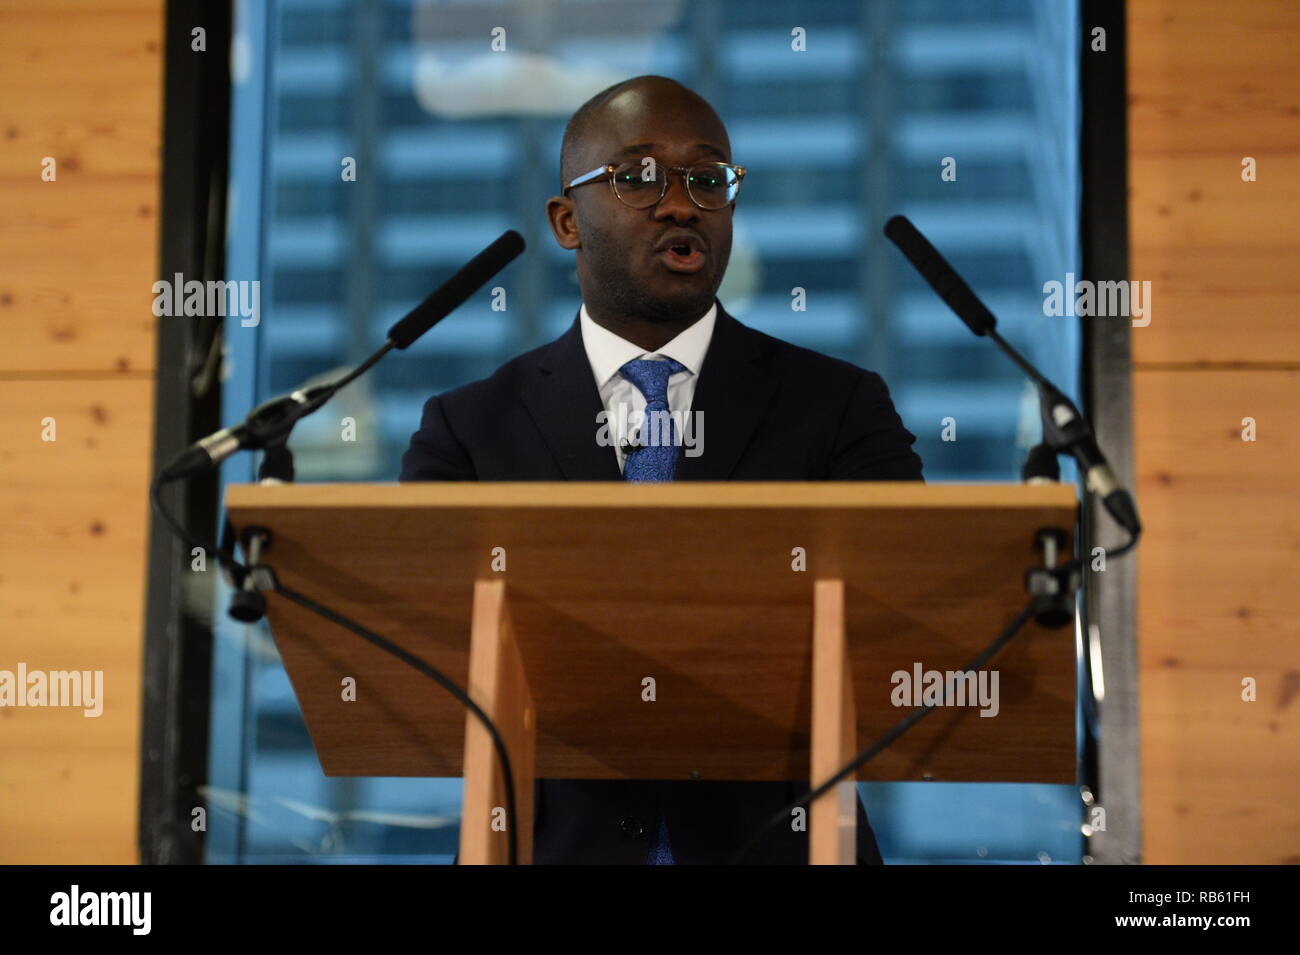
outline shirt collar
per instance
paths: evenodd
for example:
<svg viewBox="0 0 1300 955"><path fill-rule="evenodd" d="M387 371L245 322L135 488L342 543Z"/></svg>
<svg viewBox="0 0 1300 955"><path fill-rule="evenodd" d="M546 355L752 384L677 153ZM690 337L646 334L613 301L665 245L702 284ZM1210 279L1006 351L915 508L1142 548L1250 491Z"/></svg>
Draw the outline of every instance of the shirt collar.
<svg viewBox="0 0 1300 955"><path fill-rule="evenodd" d="M589 314L584 303L579 311L582 340L598 389L603 388L625 363L631 360L655 355L675 359L692 374L699 375L716 324L717 306L716 300L704 315L655 352L648 352L596 323Z"/></svg>

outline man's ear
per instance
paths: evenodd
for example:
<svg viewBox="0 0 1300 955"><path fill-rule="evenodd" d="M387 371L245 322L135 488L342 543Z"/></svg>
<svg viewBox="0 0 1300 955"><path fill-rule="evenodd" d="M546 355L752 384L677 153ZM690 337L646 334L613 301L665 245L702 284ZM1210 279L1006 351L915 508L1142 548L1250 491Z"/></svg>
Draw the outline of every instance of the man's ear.
<svg viewBox="0 0 1300 955"><path fill-rule="evenodd" d="M547 201L546 210L548 221L557 242L564 249L574 250L582 247L576 217L575 205L573 199L562 196L554 196Z"/></svg>

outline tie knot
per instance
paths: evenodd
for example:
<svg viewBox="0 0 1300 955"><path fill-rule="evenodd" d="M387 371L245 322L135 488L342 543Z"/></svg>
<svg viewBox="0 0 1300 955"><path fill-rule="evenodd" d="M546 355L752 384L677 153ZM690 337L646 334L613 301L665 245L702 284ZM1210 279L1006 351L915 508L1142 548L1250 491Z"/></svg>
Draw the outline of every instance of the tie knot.
<svg viewBox="0 0 1300 955"><path fill-rule="evenodd" d="M648 403L656 401L667 402L667 383L672 374L686 370L684 365L670 358L664 360L636 359L625 363L620 369L621 374L640 391Z"/></svg>

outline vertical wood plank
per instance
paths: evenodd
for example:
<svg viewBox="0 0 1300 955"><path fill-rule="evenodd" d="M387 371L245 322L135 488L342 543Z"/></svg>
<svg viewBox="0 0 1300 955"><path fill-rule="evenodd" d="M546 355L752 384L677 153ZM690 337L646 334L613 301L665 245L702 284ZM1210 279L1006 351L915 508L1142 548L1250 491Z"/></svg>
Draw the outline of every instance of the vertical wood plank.
<svg viewBox="0 0 1300 955"><path fill-rule="evenodd" d="M812 784L817 787L856 754L856 722L851 670L847 649L843 580L833 579L814 582L811 771ZM817 800L809 808L810 840L810 864L856 864L856 779L850 776Z"/></svg>
<svg viewBox="0 0 1300 955"><path fill-rule="evenodd" d="M517 819L507 818L505 777L490 734L475 714L466 713L464 788L459 864L506 864L508 860L508 832L512 827L518 834L518 863L532 864L534 770L536 722L533 701L513 630L503 580L479 580L475 582L471 635L468 694L495 723L504 740L510 758L515 788Z"/></svg>

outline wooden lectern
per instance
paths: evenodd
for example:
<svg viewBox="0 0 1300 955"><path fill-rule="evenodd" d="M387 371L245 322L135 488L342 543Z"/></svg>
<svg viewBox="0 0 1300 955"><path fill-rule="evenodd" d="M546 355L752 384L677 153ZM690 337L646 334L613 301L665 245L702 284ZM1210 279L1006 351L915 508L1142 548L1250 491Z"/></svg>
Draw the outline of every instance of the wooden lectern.
<svg viewBox="0 0 1300 955"><path fill-rule="evenodd" d="M269 622L326 776L465 776L460 862L497 864L507 858L504 826L517 826L520 862L531 861L534 778L824 780L863 746L907 714L913 703L895 705L902 674L961 670L1025 606L1024 572L1042 563L1034 537L1041 528L1074 529L1078 503L1072 486L689 482L644 484L562 482L233 486L226 498L235 527L265 526L274 535L265 559L282 582L369 627L448 674L492 717L505 737L515 775L519 819L505 821L499 763L483 726L431 680L351 633L273 594L267 596ZM865 767L860 779L1073 782L1075 778L1075 641L1072 629L1044 631L1031 622L989 665L999 675L997 715L984 717L976 706L938 708ZM809 815L811 863L853 863L856 820L851 779L816 801ZM342 680L356 679L356 701L342 701Z"/></svg>

